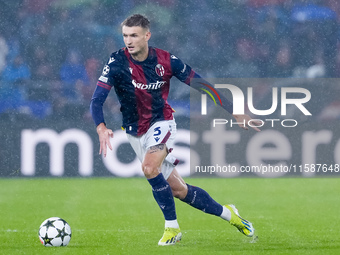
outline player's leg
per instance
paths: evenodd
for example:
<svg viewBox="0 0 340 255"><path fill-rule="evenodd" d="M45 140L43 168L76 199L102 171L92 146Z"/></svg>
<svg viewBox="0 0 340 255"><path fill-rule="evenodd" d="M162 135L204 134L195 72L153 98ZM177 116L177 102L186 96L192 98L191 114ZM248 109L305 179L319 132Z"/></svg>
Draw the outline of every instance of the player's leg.
<svg viewBox="0 0 340 255"><path fill-rule="evenodd" d="M142 163L142 168L145 176L150 184L152 188L152 192L155 199L163 213L166 223L166 227L173 227L178 228L174 199L173 200L171 188L169 184L165 179L161 171L161 166L163 161L167 154L166 148L164 144L159 144L150 147L147 151L145 155L144 159Z"/></svg>
<svg viewBox="0 0 340 255"><path fill-rule="evenodd" d="M142 169L152 188L152 191L155 199L163 213L165 220L165 229L164 234L158 244L161 245L169 245L174 244L181 239L181 234L177 220L174 200L170 186L166 180L170 173L169 168L170 162L164 162L164 158L168 156L168 150L167 143L172 140L176 133L175 121L161 121L152 125L146 134L141 139L138 146L132 146L140 159L142 159ZM135 138L129 139L131 144L135 144L133 141ZM164 168L168 171L163 172Z"/></svg>
<svg viewBox="0 0 340 255"><path fill-rule="evenodd" d="M184 202L204 212L218 216L219 216L229 221L231 216L229 209L225 208L214 200L206 191L198 187L187 184L182 178L179 174L176 169L174 169L167 180L171 187L174 196Z"/></svg>
<svg viewBox="0 0 340 255"><path fill-rule="evenodd" d="M177 219L174 200L171 188L169 184L165 179L161 171L161 166L163 161L167 154L167 150L165 144L159 144L150 147L147 151L144 158L142 165L143 172L152 187L152 191L155 199L163 213L165 220L165 230L163 235L158 244L161 245L171 245L181 240L181 234Z"/></svg>
<svg viewBox="0 0 340 255"><path fill-rule="evenodd" d="M197 209L201 210L206 213L218 216L225 220L229 221L231 225L237 227L239 231L249 237L253 236L254 232L254 228L250 222L240 217L238 211L234 205L227 205L223 206L215 201L206 191L198 187L186 184L179 174L176 169L174 169L167 180L171 186L173 194L175 197Z"/></svg>

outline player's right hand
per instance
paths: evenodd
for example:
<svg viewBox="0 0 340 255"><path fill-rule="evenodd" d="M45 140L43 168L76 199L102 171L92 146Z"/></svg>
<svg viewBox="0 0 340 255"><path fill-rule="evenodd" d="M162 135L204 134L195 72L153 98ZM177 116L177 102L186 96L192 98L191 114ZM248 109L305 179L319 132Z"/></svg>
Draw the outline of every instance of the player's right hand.
<svg viewBox="0 0 340 255"><path fill-rule="evenodd" d="M110 138L113 138L113 132L112 130L107 128L104 123L100 123L97 127L97 132L99 137L100 147L99 154L103 154L105 158L107 154L107 146L111 151L112 149L112 147L110 142Z"/></svg>

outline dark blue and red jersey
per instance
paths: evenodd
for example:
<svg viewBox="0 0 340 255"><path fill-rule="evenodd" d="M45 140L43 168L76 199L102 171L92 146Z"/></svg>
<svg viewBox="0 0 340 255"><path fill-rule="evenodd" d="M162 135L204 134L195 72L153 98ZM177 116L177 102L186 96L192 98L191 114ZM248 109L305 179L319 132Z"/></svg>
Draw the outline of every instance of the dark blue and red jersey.
<svg viewBox="0 0 340 255"><path fill-rule="evenodd" d="M189 85L191 78L195 77L195 72L188 66L175 56L166 51L157 48L149 47L149 54L146 60L141 62L134 60L125 48L113 53L104 67L103 72L98 81L96 89L92 98L91 107L92 116L97 126L104 121L102 110L102 106L111 88L114 88L121 106L121 110L123 117L123 123L122 127L131 135L139 136L145 133L153 123L163 120L169 120L173 118L173 110L167 101L170 85L170 80L173 75L181 81Z"/></svg>
<svg viewBox="0 0 340 255"><path fill-rule="evenodd" d="M197 78L201 78L198 74L193 71L191 67L182 62L180 59L166 51L157 48L149 47L148 57L145 61L139 62L133 59L126 48L120 50L112 53L103 70L102 74L99 78L96 88L91 101L91 111L95 124L105 123L102 108L105 101L111 89L114 88L121 106L121 110L123 117L123 127L129 135L140 136L147 132L150 126L158 121L173 119L173 110L167 101L170 85L170 80L173 75L183 82L197 89L201 88L203 83L199 82L191 82ZM221 106L231 113L232 111L232 103L225 98L221 96ZM211 84L207 86L213 89Z"/></svg>

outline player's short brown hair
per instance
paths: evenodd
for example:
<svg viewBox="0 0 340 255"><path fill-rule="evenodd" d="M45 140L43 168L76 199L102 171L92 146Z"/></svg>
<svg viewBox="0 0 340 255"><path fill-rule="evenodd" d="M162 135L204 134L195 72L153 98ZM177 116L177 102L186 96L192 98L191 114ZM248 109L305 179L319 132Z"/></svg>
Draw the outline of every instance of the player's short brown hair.
<svg viewBox="0 0 340 255"><path fill-rule="evenodd" d="M121 23L121 27L126 26L128 27L139 26L145 29L150 29L150 22L146 16L139 14L134 14L128 17Z"/></svg>

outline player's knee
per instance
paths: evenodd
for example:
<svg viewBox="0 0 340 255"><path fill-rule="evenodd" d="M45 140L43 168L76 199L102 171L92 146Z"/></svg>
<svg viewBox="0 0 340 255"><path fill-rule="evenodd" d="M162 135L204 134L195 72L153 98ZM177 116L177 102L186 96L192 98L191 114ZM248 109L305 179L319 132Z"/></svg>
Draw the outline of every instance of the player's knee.
<svg viewBox="0 0 340 255"><path fill-rule="evenodd" d="M142 165L142 169L145 176L145 177L149 179L152 178L156 177L160 172L159 169L160 168L151 164L147 164L143 163Z"/></svg>

